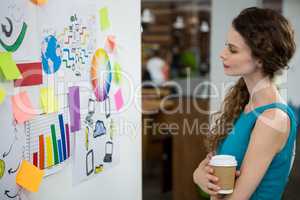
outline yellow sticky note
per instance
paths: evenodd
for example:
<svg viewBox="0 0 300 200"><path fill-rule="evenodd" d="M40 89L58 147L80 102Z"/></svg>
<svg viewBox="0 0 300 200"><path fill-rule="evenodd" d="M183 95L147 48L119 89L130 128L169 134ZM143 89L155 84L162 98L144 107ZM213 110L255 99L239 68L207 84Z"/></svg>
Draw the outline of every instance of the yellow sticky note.
<svg viewBox="0 0 300 200"><path fill-rule="evenodd" d="M18 79L22 77L20 72L15 62L12 57L12 53L10 52L0 52L0 68L5 79L8 80L13 80Z"/></svg>
<svg viewBox="0 0 300 200"><path fill-rule="evenodd" d="M0 103L1 105L4 100L6 95L6 91L2 88L0 88Z"/></svg>
<svg viewBox="0 0 300 200"><path fill-rule="evenodd" d="M104 7L99 10L100 24L101 30L103 31L109 28L110 28L110 24L108 8Z"/></svg>
<svg viewBox="0 0 300 200"><path fill-rule="evenodd" d="M14 118L16 119L17 123L23 123L31 119L37 114L35 110L33 108L30 100L28 96L27 92L22 92L18 94L11 97L13 112Z"/></svg>
<svg viewBox="0 0 300 200"><path fill-rule="evenodd" d="M16 176L16 183L27 190L31 192L37 192L41 183L44 173L44 172L45 171L41 170L32 164L25 160L23 160L17 175Z"/></svg>
<svg viewBox="0 0 300 200"><path fill-rule="evenodd" d="M58 112L59 108L58 100L54 93L54 92L53 88L41 88L40 93L40 100L43 111L48 114L49 113Z"/></svg>

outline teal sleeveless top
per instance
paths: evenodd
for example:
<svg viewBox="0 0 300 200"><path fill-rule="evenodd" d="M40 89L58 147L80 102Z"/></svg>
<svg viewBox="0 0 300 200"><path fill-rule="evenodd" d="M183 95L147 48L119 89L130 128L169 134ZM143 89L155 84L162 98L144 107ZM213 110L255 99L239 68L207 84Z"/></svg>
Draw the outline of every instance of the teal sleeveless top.
<svg viewBox="0 0 300 200"><path fill-rule="evenodd" d="M238 163L237 169L240 169L243 160L249 143L251 133L256 121L258 116L266 110L268 109L277 108L282 110L287 113L290 119L290 132L286 143L282 150L276 154L271 163L260 183L251 197L250 200L280 200L285 188L292 165L294 159L295 151L295 143L297 131L297 123L292 109L288 106L282 103L273 103L258 107L251 111L247 113L242 112L238 118L235 122L232 130L226 138L222 141L220 143L217 150L217 154L224 154L231 155L235 156Z"/></svg>

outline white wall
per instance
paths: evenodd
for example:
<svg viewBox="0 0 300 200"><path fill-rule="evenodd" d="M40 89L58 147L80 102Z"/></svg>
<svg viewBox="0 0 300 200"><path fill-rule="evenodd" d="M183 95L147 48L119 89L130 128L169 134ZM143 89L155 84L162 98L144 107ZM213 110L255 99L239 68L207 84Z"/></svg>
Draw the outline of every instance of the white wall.
<svg viewBox="0 0 300 200"><path fill-rule="evenodd" d="M211 15L212 19L211 28L211 54L210 61L211 65L210 78L212 84L215 85L216 89L211 89L211 95L210 104L211 112L215 112L220 108L220 104L223 98L226 93L223 88L228 88L231 83L232 85L237 78L228 77L224 75L222 62L219 57L220 52L224 47L226 40L227 32L231 24L233 18L239 14L239 12L245 8L253 6L260 6L262 1L256 0L221 0L212 0L212 6Z"/></svg>
<svg viewBox="0 0 300 200"><path fill-rule="evenodd" d="M293 58L289 64L290 68L287 72L287 75L284 77L285 79L287 90L287 94L288 100L292 101L292 103L299 106L300 104L299 84L300 70L300 49L299 51L300 43L300 11L299 13L300 7L300 1L296 0L284 0L283 3L283 15L287 17L289 19L293 26L295 33L296 46L297 48L296 52Z"/></svg>
<svg viewBox="0 0 300 200"><path fill-rule="evenodd" d="M142 194L141 149L141 117L140 113L132 102L130 108L120 115L123 119L137 127L130 132L126 130L122 130L120 148L120 163L115 167L106 171L102 174L100 174L90 180L72 187L72 166L70 162L67 167L57 174L50 176L43 180L39 193L26 194L29 200L80 200L84 199L95 200L142 200ZM121 36L120 41L121 49L119 54L123 69L130 75L132 81L130 87L136 88L140 85L141 69L141 53L140 14L140 1L136 0L117 0L111 1L99 1L106 3L110 9L111 21L120 22L113 25L114 32ZM129 95L135 96L133 94L123 93L125 99L129 99ZM141 105L140 99L137 104ZM87 2L84 0L80 2ZM127 90L129 87L125 86Z"/></svg>

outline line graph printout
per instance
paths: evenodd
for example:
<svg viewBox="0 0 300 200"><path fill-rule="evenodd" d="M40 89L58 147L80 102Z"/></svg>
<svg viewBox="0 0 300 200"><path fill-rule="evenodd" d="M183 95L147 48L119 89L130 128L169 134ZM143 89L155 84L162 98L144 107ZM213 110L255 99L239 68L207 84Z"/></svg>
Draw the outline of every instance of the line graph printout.
<svg viewBox="0 0 300 200"><path fill-rule="evenodd" d="M67 114L51 113L53 114L41 115L30 121L26 123L25 127L26 131L26 159L39 168L44 170L46 176L54 173L60 170L63 166L65 162L69 159L70 155L70 136L69 125L68 121Z"/></svg>

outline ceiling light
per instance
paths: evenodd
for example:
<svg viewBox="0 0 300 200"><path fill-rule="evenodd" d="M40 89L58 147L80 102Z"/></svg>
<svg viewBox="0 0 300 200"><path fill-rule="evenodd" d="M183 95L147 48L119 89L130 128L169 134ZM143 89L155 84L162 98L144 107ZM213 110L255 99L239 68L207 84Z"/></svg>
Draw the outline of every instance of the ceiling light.
<svg viewBox="0 0 300 200"><path fill-rule="evenodd" d="M147 8L143 10L142 17L142 23L154 23L155 19L154 15L153 14L150 10L151 9L147 9Z"/></svg>
<svg viewBox="0 0 300 200"><path fill-rule="evenodd" d="M200 27L200 31L203 32L209 32L209 26L207 21L202 21Z"/></svg>
<svg viewBox="0 0 300 200"><path fill-rule="evenodd" d="M184 22L183 18L184 17L178 16L177 15L176 20L173 25L174 28L176 29L180 29L184 28Z"/></svg>

